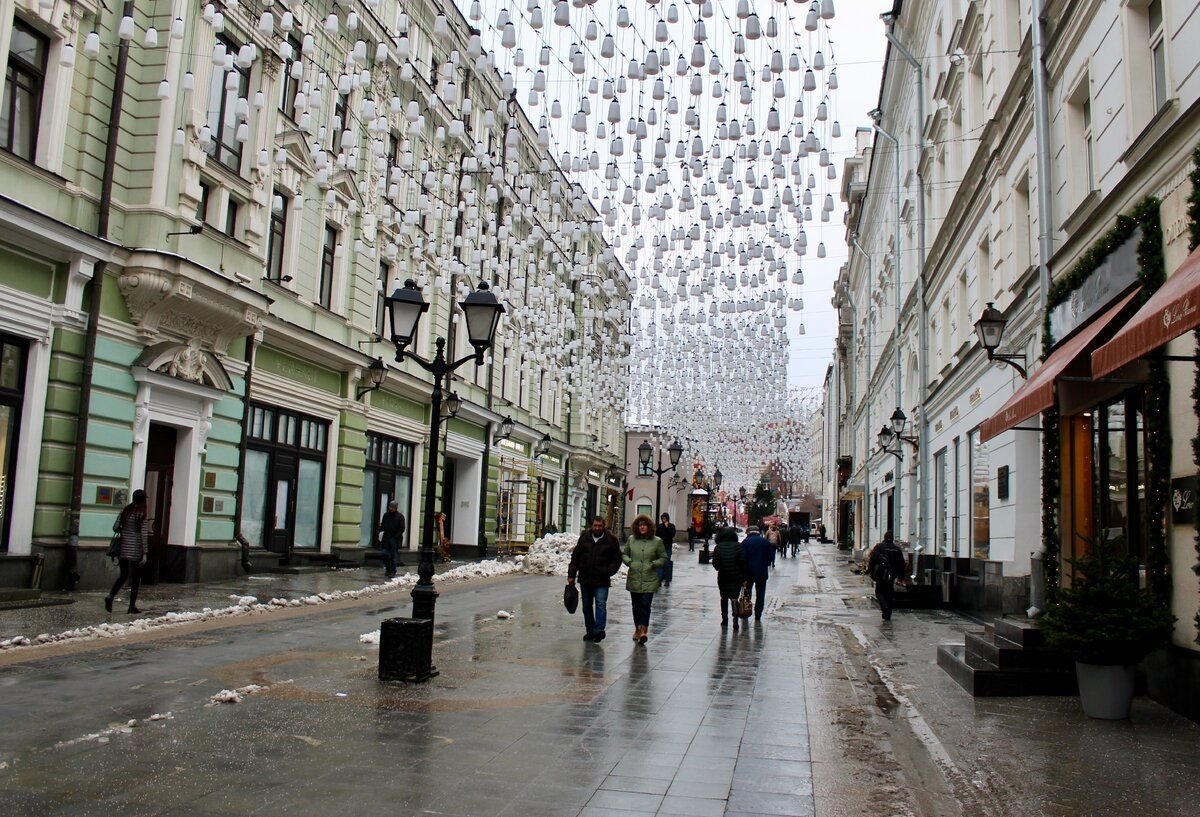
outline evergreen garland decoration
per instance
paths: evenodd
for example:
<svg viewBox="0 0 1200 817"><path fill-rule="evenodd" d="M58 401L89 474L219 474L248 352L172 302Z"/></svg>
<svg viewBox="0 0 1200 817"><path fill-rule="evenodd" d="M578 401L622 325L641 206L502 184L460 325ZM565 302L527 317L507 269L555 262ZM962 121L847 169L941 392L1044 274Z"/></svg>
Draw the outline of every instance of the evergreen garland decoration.
<svg viewBox="0 0 1200 817"><path fill-rule="evenodd" d="M1191 188L1188 201L1188 213L1190 222L1189 239L1189 251L1194 251L1200 244L1200 145L1193 152L1193 169L1190 175ZM1195 417L1200 418L1200 366L1195 366L1192 396ZM1200 515L1196 515L1196 534L1194 545L1197 556L1197 562L1192 568L1194 573L1200 576ZM1194 466L1200 471L1200 428L1192 439L1192 450ZM1200 610L1194 616L1194 623L1197 629L1196 643L1200 643ZM1193 332L1197 351L1200 354L1200 328Z"/></svg>
<svg viewBox="0 0 1200 817"><path fill-rule="evenodd" d="M1044 596L1046 605L1051 605L1057 598L1060 588L1061 568L1060 555L1061 539L1059 527L1060 484L1061 472L1060 418L1058 408L1054 406L1042 413L1042 537L1043 551L1042 555Z"/></svg>
<svg viewBox="0 0 1200 817"><path fill-rule="evenodd" d="M1043 318L1043 361L1052 343L1049 314L1094 274L1104 261L1140 228L1142 232L1137 249L1139 282L1142 286L1141 299L1142 304L1162 285L1166 277L1162 248L1160 201L1154 197L1146 197L1127 214L1119 215L1113 227L1098 239L1069 271L1050 286L1046 312ZM1170 483L1169 386L1160 350L1149 360L1150 380L1145 389L1145 442L1147 473L1147 569L1150 585L1161 598L1166 598L1169 590L1165 519ZM1061 570L1060 553L1061 434L1060 417L1056 407L1043 413L1043 451L1042 474L1044 579L1047 603L1052 602L1058 595ZM1197 549L1200 555L1200 536L1198 532Z"/></svg>

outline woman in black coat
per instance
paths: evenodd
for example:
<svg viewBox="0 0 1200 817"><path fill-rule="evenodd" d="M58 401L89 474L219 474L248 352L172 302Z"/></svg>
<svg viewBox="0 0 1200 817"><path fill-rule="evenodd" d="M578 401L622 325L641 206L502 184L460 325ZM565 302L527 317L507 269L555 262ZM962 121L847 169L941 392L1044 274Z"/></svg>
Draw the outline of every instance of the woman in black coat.
<svg viewBox="0 0 1200 817"><path fill-rule="evenodd" d="M147 494L139 488L133 492L131 503L122 510L113 528L120 536L119 557L119 576L104 601L106 611L112 613L114 598L128 579L130 581L130 596L128 613L137 614L141 612L136 603L140 582L141 565L145 562L147 554L149 529L147 514Z"/></svg>
<svg viewBox="0 0 1200 817"><path fill-rule="evenodd" d="M746 579L744 556L734 528L725 526L717 534L710 562L717 571L718 583L721 599L722 627L728 626L728 609L731 603L736 601L741 592ZM739 621L735 609L734 630L739 629Z"/></svg>

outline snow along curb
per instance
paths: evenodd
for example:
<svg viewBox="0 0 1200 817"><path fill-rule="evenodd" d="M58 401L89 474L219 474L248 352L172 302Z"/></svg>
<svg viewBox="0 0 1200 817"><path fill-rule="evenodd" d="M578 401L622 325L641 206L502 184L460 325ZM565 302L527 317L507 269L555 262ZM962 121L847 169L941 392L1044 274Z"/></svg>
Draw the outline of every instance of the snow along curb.
<svg viewBox="0 0 1200 817"><path fill-rule="evenodd" d="M81 627L55 634L43 633L32 639L24 636L17 636L0 641L0 654L15 649L76 640L118 638L182 624L224 618L253 615L289 608L321 605L410 588L417 583L416 574L404 574L381 584L371 585L355 590L325 592L296 599L273 598L265 603L258 603L256 598L251 596L236 596L237 603L223 608L205 608L199 611L170 612L160 616L135 620L127 623L106 623ZM488 560L453 568L435 576L436 582L457 582L526 572L523 561L508 561Z"/></svg>

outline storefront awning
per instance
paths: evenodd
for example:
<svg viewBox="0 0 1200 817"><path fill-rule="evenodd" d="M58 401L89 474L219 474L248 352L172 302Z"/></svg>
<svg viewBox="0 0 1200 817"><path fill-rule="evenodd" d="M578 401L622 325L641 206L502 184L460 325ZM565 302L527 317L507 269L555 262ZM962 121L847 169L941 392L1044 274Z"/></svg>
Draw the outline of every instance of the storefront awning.
<svg viewBox="0 0 1200 817"><path fill-rule="evenodd" d="M1160 347L1190 330L1200 327L1200 249L1196 249L1177 269L1112 339L1097 349L1092 355L1092 371L1094 377L1104 376Z"/></svg>
<svg viewBox="0 0 1200 817"><path fill-rule="evenodd" d="M865 487L863 483L849 483L844 486L840 495L840 499L844 501L859 499L863 497Z"/></svg>
<svg viewBox="0 0 1200 817"><path fill-rule="evenodd" d="M1104 329L1121 315L1139 292L1141 288L1133 290L1105 313L1054 350L1047 359L1009 399L997 413L983 423L980 431L981 441L985 442L1032 416L1049 408L1055 404L1055 381L1079 360L1087 361L1087 355ZM1081 374L1088 374L1086 367Z"/></svg>

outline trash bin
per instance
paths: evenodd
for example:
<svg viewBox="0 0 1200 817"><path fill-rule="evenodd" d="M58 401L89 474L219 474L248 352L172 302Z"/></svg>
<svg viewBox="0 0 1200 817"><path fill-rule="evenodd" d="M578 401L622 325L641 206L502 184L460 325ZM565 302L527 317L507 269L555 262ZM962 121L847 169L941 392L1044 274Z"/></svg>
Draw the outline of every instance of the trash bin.
<svg viewBox="0 0 1200 817"><path fill-rule="evenodd" d="M382 683L424 683L439 673L432 665L433 620L428 619L397 618L385 619L381 624L378 675Z"/></svg>

